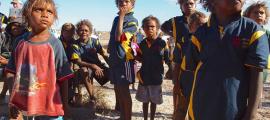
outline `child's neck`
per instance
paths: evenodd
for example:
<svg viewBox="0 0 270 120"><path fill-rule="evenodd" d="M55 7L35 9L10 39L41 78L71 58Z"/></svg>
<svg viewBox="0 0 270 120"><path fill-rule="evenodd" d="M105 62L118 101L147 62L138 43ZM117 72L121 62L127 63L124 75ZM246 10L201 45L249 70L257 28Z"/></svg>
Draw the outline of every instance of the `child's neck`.
<svg viewBox="0 0 270 120"><path fill-rule="evenodd" d="M81 42L86 44L89 40L89 38L85 39L80 39L80 43Z"/></svg>
<svg viewBox="0 0 270 120"><path fill-rule="evenodd" d="M47 41L50 36L50 33L48 29L41 31L37 31L39 30L32 29L32 34L30 36L30 41L35 42L40 42Z"/></svg>
<svg viewBox="0 0 270 120"><path fill-rule="evenodd" d="M151 36L153 37L149 37L145 38L147 39L147 41L151 42L151 43L157 39L157 36Z"/></svg>
<svg viewBox="0 0 270 120"><path fill-rule="evenodd" d="M227 25L241 16L241 12L241 11L234 14L228 15L220 14L216 14L216 17L218 21L219 25L224 26L226 26Z"/></svg>

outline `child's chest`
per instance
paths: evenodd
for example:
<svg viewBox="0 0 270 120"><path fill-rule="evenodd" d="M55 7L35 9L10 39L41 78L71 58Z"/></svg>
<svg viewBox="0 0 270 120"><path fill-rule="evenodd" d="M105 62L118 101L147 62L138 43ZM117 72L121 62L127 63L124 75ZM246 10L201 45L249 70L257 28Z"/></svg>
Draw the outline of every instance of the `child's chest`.
<svg viewBox="0 0 270 120"><path fill-rule="evenodd" d="M140 48L142 52L143 58L158 57L162 57L164 53L164 47L160 44L162 43L156 42L151 44L151 43L144 42L141 46Z"/></svg>

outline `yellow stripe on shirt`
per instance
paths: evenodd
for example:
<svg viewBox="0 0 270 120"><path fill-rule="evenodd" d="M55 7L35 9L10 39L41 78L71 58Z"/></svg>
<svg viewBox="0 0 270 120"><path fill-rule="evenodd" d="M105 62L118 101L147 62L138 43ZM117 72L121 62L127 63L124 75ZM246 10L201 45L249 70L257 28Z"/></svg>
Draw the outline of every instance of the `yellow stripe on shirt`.
<svg viewBox="0 0 270 120"><path fill-rule="evenodd" d="M191 120L195 120L194 112L193 107L194 92L195 87L196 83L197 77L198 72L201 67L203 63L200 61L197 66L195 72L194 77L194 81L192 87L191 96L190 94L190 99L188 107L188 113L191 119Z"/></svg>
<svg viewBox="0 0 270 120"><path fill-rule="evenodd" d="M199 52L201 51L201 45L199 41L196 37L192 35L192 39L191 39L193 44L196 46Z"/></svg>
<svg viewBox="0 0 270 120"><path fill-rule="evenodd" d="M266 33L263 31L257 31L254 33L253 34L250 40L249 45L251 45L262 36Z"/></svg>

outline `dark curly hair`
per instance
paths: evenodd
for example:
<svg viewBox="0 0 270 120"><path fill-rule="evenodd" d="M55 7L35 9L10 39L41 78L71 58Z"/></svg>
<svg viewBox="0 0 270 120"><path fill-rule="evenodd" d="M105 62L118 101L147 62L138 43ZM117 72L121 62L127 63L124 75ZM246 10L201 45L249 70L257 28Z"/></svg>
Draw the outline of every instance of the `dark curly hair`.
<svg viewBox="0 0 270 120"><path fill-rule="evenodd" d="M147 16L147 17L143 19L142 24L142 28L144 28L147 22L151 20L154 20L156 22L156 26L158 30L160 27L160 22L158 18L154 16L150 15L151 16Z"/></svg>
<svg viewBox="0 0 270 120"><path fill-rule="evenodd" d="M89 20L85 19L84 19L80 21L76 24L76 31L78 31L79 30L81 26L85 25L89 28L89 32L92 33L93 29L93 25L92 24Z"/></svg>
<svg viewBox="0 0 270 120"><path fill-rule="evenodd" d="M115 3L118 8L119 1L121 0L115 0ZM132 3L134 7L136 0L130 0Z"/></svg>
<svg viewBox="0 0 270 120"><path fill-rule="evenodd" d="M254 3L247 8L244 12L244 16L246 17L250 17L252 10L254 10L256 8L263 8L265 11L266 16L266 20L265 20L264 24L267 24L268 20L270 16L270 15L266 2L262 2L258 1L259 2Z"/></svg>

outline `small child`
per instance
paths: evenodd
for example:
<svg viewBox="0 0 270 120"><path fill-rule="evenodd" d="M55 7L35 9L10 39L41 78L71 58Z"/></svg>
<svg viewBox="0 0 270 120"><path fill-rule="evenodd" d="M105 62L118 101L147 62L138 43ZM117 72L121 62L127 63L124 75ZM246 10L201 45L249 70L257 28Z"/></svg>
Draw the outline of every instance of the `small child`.
<svg viewBox="0 0 270 120"><path fill-rule="evenodd" d="M110 34L110 38L108 47L108 51L110 54L109 58L110 74L110 79L112 84L114 84L114 88L116 97L116 103L119 103L120 111L120 119L129 120L131 120L132 108L132 102L129 87L130 84L134 83L135 79L134 64L135 64L133 51L131 47L132 38L136 33L138 29L138 22L136 18L132 15L134 14L133 9L135 4L135 0L115 0L117 6L119 10L118 15L120 16L115 17Z"/></svg>
<svg viewBox="0 0 270 120"><path fill-rule="evenodd" d="M244 16L250 18L263 27L267 24L269 17L270 16L268 8L265 2L258 2L254 3L247 8L244 12ZM264 75L263 79L264 81L263 80L264 84L270 76L270 70L269 72L270 66L270 59L268 59L268 68L264 70ZM268 38L268 43L270 43L270 33L269 29L264 28L266 32L266 34ZM264 97L263 90L261 96L263 99ZM261 103L260 108L262 104L263 103Z"/></svg>
<svg viewBox="0 0 270 120"><path fill-rule="evenodd" d="M244 0L201 0L212 13L210 19L192 35L192 43L189 47L186 60L188 69L194 71L194 79L190 97L188 113L191 120L248 120L255 119L259 102L259 99L262 88L262 71L267 65L267 61L269 53L269 48L267 38L263 29L253 21L241 16L242 7L244 4Z"/></svg>
<svg viewBox="0 0 270 120"><path fill-rule="evenodd" d="M192 86L193 79L194 75L193 71L186 70L186 55L184 55L182 61L181 65L179 81L182 81L181 87L180 85L178 89L179 97L179 101L177 101L177 104L181 110L182 111L175 111L181 113L175 113L183 116L181 116L182 120L184 118L186 113L187 113L188 105L188 103ZM201 12L197 11L194 12L194 13L190 15L187 22L188 22L188 25L190 33L190 40L191 38L192 33L195 33L198 28L207 22L207 18L205 14ZM184 116L183 114L184 113L185 113Z"/></svg>
<svg viewBox="0 0 270 120"><path fill-rule="evenodd" d="M199 0L177 0L180 9L183 15L174 17L164 22L161 26L161 30L168 35L170 35L175 41L175 46L173 51L172 64L171 62L172 76L172 80L174 85L173 90L173 100L174 108L173 119L185 119L185 114L187 113L182 110L182 105L177 103L179 103L183 101L179 96L179 86L184 86L185 82L185 80L180 81L180 66L182 62L183 58L183 57L186 53L187 47L190 42L190 35L187 20L190 15L195 12L196 8L196 2Z"/></svg>
<svg viewBox="0 0 270 120"><path fill-rule="evenodd" d="M71 45L75 42L74 38L75 32L75 26L71 23L66 23L62 25L60 38L59 38L61 41L65 50L66 54L69 60L71 57Z"/></svg>
<svg viewBox="0 0 270 120"><path fill-rule="evenodd" d="M159 21L156 17L152 16L145 17L142 23L142 26L145 33L146 37L140 44L139 46L141 51L141 57L140 62L141 60L142 64L140 71L138 72L139 80L140 80L137 93L136 94L136 99L141 102L143 102L143 108L144 120L147 120L148 116L148 108L149 102L151 103L150 108L151 112L151 120L154 120L156 109L156 104L160 104L163 102L162 97L162 88L161 86L163 78L164 72L164 66L163 68L164 61L164 59L167 64L169 61L169 55L168 46L167 46L165 41L161 39L158 35L158 31L160 27L160 25Z"/></svg>
<svg viewBox="0 0 270 120"><path fill-rule="evenodd" d="M190 33L195 33L198 28L207 22L207 17L204 13L197 11L195 12L189 16L188 21L188 25Z"/></svg>
<svg viewBox="0 0 270 120"><path fill-rule="evenodd" d="M28 26L32 31L17 38L12 55L6 68L7 76L8 79L14 78L12 92L10 100L10 114L12 119L18 117L18 111L23 114L24 118L29 120L40 119L62 119L63 114L68 115L69 111L67 94L68 86L67 88L68 79L73 77L68 60L60 40L59 40L49 32L49 29L57 18L57 13L54 1L52 0L27 0L23 8L23 15Z"/></svg>
<svg viewBox="0 0 270 120"><path fill-rule="evenodd" d="M263 27L268 23L268 20L270 16L270 13L267 6L265 2L258 2L256 3L255 3L249 6L244 12L244 16L250 18ZM268 42L270 43L270 32L268 27L268 29L264 28L266 32L266 34L268 38ZM269 66L268 68L270 68Z"/></svg>
<svg viewBox="0 0 270 120"><path fill-rule="evenodd" d="M76 30L79 38L76 41L76 43L72 44L72 53L71 58L72 62L80 66L80 68L78 72L79 73L78 77L80 82L85 84L87 90L89 94L90 98L90 99L93 103L95 99L94 94L93 78L94 78L102 85L104 85L108 81L108 73L109 75L108 69L98 56L98 54L102 56L106 62L108 61L108 57L105 51L101 45L98 39L96 39L90 36L91 35L93 30L93 26L91 22L89 20L85 19L80 21L76 24Z"/></svg>
<svg viewBox="0 0 270 120"><path fill-rule="evenodd" d="M13 48L14 42L15 44L15 39L23 34L27 31L24 25L20 23L16 22L10 22L7 26L4 33L3 38L5 38L0 41L0 67L1 69L5 68L5 67L8 63L8 59L10 58L11 52ZM8 85L6 81L4 80L4 83L3 88L0 94L0 99L1 103L5 101L6 92L8 91ZM3 79L5 79L4 75L1 72L0 78ZM10 92L11 94L11 91Z"/></svg>

